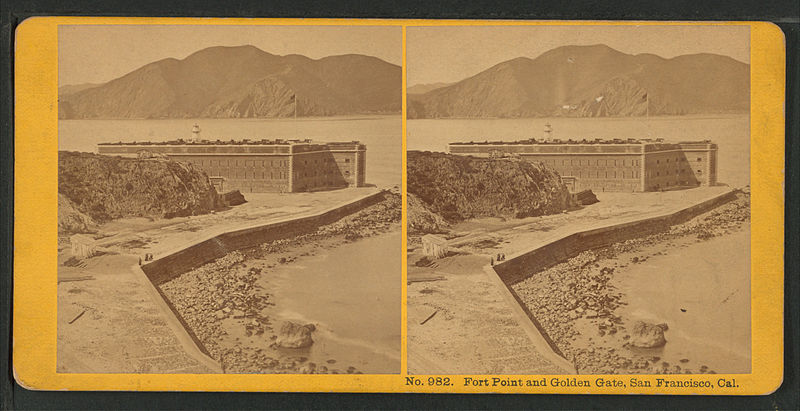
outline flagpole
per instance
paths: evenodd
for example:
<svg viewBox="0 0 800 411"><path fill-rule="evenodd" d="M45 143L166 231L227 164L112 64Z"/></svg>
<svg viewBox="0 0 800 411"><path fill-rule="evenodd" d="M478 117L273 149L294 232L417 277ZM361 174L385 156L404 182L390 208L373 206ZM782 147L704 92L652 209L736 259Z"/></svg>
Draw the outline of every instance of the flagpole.
<svg viewBox="0 0 800 411"><path fill-rule="evenodd" d="M298 99L296 93L294 95L294 122L295 134L294 138L298 140L297 120L297 101Z"/></svg>

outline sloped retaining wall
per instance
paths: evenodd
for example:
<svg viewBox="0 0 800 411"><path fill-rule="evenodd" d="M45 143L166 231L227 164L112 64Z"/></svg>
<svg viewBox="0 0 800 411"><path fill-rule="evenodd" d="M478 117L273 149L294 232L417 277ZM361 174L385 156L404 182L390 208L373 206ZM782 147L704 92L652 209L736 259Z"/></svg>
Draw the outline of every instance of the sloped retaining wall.
<svg viewBox="0 0 800 411"><path fill-rule="evenodd" d="M204 366L212 373L223 373L224 369L210 354L188 325L178 313L175 308L158 287L153 284L142 270L140 266L137 265L132 267L132 271L140 281L159 309L164 315L164 319L166 323L172 330L176 338L183 348L184 352Z"/></svg>
<svg viewBox="0 0 800 411"><path fill-rule="evenodd" d="M288 238L313 231L322 225L329 224L369 206L379 202L384 198L384 192L380 191L357 199L346 204L329 209L313 215L285 220L253 227L226 232L190 245L183 249L155 260L141 267L144 272L153 284L158 285L170 280L184 273L223 256L233 251L252 247L265 242Z"/></svg>
<svg viewBox="0 0 800 411"><path fill-rule="evenodd" d="M573 233L549 243L512 257L501 263L494 266L494 270L506 285L510 286L526 279L537 273L588 250L600 248L616 243L668 230L671 226L683 223L718 206L735 199L737 191L729 191L723 194L676 212L624 223Z"/></svg>

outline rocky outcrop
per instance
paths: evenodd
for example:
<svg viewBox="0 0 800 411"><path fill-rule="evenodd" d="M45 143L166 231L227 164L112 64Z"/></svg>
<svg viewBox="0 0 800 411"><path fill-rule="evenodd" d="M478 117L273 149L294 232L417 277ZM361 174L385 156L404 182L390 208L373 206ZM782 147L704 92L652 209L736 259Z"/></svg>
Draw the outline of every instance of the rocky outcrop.
<svg viewBox="0 0 800 411"><path fill-rule="evenodd" d="M92 218L78 210L76 206L67 198L62 194L58 193L58 234L92 233L96 231L97 227L97 223Z"/></svg>
<svg viewBox="0 0 800 411"><path fill-rule="evenodd" d="M633 326L631 333L631 337L629 341L632 346L643 348L651 348L660 347L666 344L666 340L664 336L664 332L667 328L667 324L661 324L657 325L648 323L643 321L637 321Z"/></svg>
<svg viewBox="0 0 800 411"><path fill-rule="evenodd" d="M421 201L415 194L407 193L407 216L408 232L412 234L439 233L445 232L449 227L449 223L443 218L431 210L428 205Z"/></svg>
<svg viewBox="0 0 800 411"><path fill-rule="evenodd" d="M663 107L659 107L656 98L649 98L646 90L634 80L627 78L613 78L598 93L597 97L585 100L566 109L562 108L559 114L567 116L584 117L603 117L612 116L616 117L643 116L648 114L648 107L654 113L668 112L672 114L684 114L679 112L673 113Z"/></svg>
<svg viewBox="0 0 800 411"><path fill-rule="evenodd" d="M284 321L278 333L275 343L278 347L285 348L305 348L312 345L313 341L311 333L315 330L315 326L312 324L301 325L290 321Z"/></svg>
<svg viewBox="0 0 800 411"><path fill-rule="evenodd" d="M408 192L418 197L431 211L450 221L458 221L470 218L487 217L521 218L561 212L571 206L571 195L557 172L540 163L536 164L509 158L497 159L477 158L438 153L410 151L407 158Z"/></svg>
<svg viewBox="0 0 800 411"><path fill-rule="evenodd" d="M125 217L144 217L167 218L182 216L205 214L217 208L219 204L218 195L205 173L189 164L160 159L136 159L106 156L88 153L66 152L61 151L59 155L59 194L74 204L74 208L98 222Z"/></svg>

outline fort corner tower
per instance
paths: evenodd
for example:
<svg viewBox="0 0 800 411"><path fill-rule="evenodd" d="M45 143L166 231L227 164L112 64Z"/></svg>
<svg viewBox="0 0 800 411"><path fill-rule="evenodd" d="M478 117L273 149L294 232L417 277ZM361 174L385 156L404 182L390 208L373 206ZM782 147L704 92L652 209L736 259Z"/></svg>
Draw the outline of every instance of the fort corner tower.
<svg viewBox="0 0 800 411"><path fill-rule="evenodd" d="M294 192L315 191L351 187L361 187L365 185L366 164L366 146L357 141L324 143L307 140L246 140L237 141L181 140L162 142L100 143L98 147L98 154L131 157L165 156L171 159L191 164L206 172L218 192L238 190L244 193L259 192Z"/></svg>

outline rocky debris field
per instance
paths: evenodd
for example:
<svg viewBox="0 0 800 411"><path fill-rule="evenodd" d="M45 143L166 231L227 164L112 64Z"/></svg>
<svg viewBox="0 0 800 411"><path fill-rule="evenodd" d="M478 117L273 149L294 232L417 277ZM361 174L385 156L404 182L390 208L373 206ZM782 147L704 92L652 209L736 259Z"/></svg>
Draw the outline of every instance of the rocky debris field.
<svg viewBox="0 0 800 411"><path fill-rule="evenodd" d="M290 264L300 257L314 254L314 250L321 248L334 248L340 244L383 233L397 228L401 218L401 196L395 192L386 192L382 201L307 234L266 243L251 249L236 251L160 285L162 290L213 358L219 361L227 373L361 373L355 367L338 365L336 359L330 359L323 365L310 362L302 353L302 348L313 344L314 324L288 324L277 317L271 291L260 284L269 283L270 269L282 264ZM297 348L297 355L291 352Z"/></svg>
<svg viewBox="0 0 800 411"><path fill-rule="evenodd" d="M674 226L668 231L622 242L602 249L584 252L573 258L540 272L512 286L514 290L531 311L544 330L567 359L572 360L580 373L660 373L715 373L703 364L698 370L683 369L679 364L669 364L660 358L637 353L636 347L656 347L668 342L663 341L663 331L668 330L669 324L626 324L616 310L626 303L626 297L608 282L614 277L615 270L631 264L641 264L650 257L641 251L651 246L677 241L703 241L735 231L750 219L749 193L739 193L737 199L685 223ZM611 262L616 256L634 254L630 261L620 264Z"/></svg>

